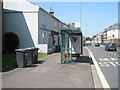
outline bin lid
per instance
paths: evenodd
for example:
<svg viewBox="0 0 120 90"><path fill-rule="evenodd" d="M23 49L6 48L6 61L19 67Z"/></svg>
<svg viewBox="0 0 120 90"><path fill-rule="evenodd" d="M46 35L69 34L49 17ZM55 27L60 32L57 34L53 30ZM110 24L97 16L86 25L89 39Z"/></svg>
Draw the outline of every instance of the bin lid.
<svg viewBox="0 0 120 90"><path fill-rule="evenodd" d="M35 47L31 47L29 48L19 49L15 49L16 52L22 52L35 50L39 50L40 49Z"/></svg>
<svg viewBox="0 0 120 90"><path fill-rule="evenodd" d="M29 47L31 48L26 48L26 50L37 50L35 49L39 50L39 48L35 47Z"/></svg>
<svg viewBox="0 0 120 90"><path fill-rule="evenodd" d="M15 49L16 52L25 52L25 49Z"/></svg>

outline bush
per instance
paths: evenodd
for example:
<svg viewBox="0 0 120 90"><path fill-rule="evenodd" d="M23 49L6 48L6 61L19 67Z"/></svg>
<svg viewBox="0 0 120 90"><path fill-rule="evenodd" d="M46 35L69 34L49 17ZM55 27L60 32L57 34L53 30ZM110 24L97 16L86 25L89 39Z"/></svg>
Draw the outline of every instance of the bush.
<svg viewBox="0 0 120 90"><path fill-rule="evenodd" d="M19 39L17 35L11 32L7 32L9 33L5 33L3 37L3 52L8 53L12 53L16 51L14 50L18 47L19 43Z"/></svg>

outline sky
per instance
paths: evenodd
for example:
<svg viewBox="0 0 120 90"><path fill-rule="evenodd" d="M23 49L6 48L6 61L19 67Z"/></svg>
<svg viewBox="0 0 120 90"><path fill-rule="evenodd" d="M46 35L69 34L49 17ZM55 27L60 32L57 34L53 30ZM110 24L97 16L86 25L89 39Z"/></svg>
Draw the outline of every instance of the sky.
<svg viewBox="0 0 120 90"><path fill-rule="evenodd" d="M83 35L91 37L104 31L104 29L118 22L118 3L116 2L32 2L49 12L51 6L51 9L52 7L55 13L55 17L56 17L62 21L68 23L75 22L79 22L81 23L81 27L83 34Z"/></svg>

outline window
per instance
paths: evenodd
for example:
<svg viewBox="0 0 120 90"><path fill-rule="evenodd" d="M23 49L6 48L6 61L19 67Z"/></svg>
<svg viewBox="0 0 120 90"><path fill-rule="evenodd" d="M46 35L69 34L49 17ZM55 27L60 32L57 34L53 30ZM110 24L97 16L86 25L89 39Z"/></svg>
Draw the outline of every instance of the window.
<svg viewBox="0 0 120 90"><path fill-rule="evenodd" d="M111 36L114 37L114 34Z"/></svg>
<svg viewBox="0 0 120 90"><path fill-rule="evenodd" d="M43 31L42 33L42 38L43 42L45 38L45 33Z"/></svg>

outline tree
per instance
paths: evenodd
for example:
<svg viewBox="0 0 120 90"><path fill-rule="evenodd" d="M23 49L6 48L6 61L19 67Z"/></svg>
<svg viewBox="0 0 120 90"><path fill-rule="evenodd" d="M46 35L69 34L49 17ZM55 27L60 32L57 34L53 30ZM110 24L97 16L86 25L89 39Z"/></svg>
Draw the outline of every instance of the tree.
<svg viewBox="0 0 120 90"><path fill-rule="evenodd" d="M92 39L90 37L86 37L86 41L91 41Z"/></svg>

